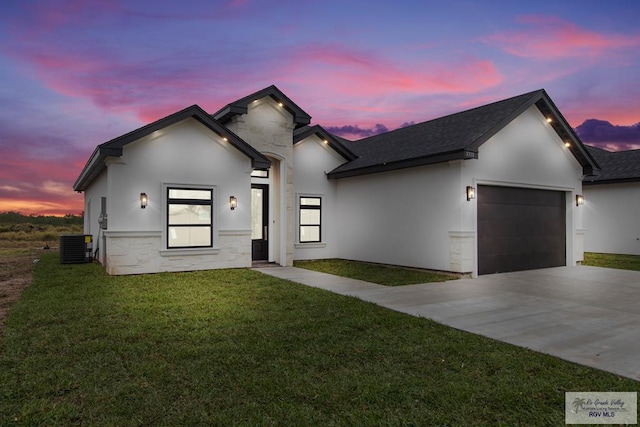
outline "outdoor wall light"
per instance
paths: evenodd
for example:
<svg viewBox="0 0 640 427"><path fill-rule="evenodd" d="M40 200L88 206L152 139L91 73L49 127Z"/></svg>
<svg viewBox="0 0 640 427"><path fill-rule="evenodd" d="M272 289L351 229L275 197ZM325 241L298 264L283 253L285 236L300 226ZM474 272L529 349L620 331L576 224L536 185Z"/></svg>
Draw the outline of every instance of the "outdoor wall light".
<svg viewBox="0 0 640 427"><path fill-rule="evenodd" d="M140 205L142 209L145 209L148 203L148 198L146 193L140 193Z"/></svg>
<svg viewBox="0 0 640 427"><path fill-rule="evenodd" d="M579 206L584 205L585 200L583 195L577 194L576 197L576 206Z"/></svg>
<svg viewBox="0 0 640 427"><path fill-rule="evenodd" d="M237 206L237 200L235 196L230 196L229 201L231 211L232 210L234 210Z"/></svg>
<svg viewBox="0 0 640 427"><path fill-rule="evenodd" d="M468 201L469 201L476 198L476 195L475 188L471 186L467 186L466 189L467 202Z"/></svg>

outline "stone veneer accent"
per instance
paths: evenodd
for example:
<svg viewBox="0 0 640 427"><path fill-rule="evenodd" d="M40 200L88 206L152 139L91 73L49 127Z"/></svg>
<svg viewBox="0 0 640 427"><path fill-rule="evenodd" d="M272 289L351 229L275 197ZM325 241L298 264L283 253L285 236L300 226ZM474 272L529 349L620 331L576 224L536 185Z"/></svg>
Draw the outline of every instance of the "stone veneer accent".
<svg viewBox="0 0 640 427"><path fill-rule="evenodd" d="M265 156L279 157L279 161L284 164L285 203L286 251L284 259L279 259L280 265L293 266L295 230L295 209L293 163L293 135L294 127L293 116L270 97L266 97L253 102L249 105L247 114L234 116L233 121L226 126ZM281 221L283 208L282 203L278 208L276 218L269 218L277 221ZM282 196L275 199L282 200ZM284 225L280 224L278 230Z"/></svg>
<svg viewBox="0 0 640 427"><path fill-rule="evenodd" d="M584 259L584 251L585 231L587 230L581 229L576 229L575 242L575 248L576 264L581 265Z"/></svg>
<svg viewBox="0 0 640 427"><path fill-rule="evenodd" d="M475 232L471 231L449 231L450 243L450 271L460 273L469 273L473 272L475 247Z"/></svg>
<svg viewBox="0 0 640 427"><path fill-rule="evenodd" d="M218 232L218 248L178 249L167 250L162 248L162 232L105 232L107 249L106 269L108 274L113 275L138 274L161 272L205 270L223 268L245 268L251 266L251 230L229 230Z"/></svg>

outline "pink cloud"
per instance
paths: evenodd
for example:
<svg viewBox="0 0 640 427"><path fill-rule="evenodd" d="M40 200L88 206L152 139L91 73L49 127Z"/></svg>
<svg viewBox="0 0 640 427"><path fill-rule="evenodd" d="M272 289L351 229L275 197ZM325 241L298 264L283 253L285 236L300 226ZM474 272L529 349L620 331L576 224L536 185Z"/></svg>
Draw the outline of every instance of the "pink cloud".
<svg viewBox="0 0 640 427"><path fill-rule="evenodd" d="M518 57L546 59L597 57L618 49L635 48L640 47L640 35L631 36L616 34L605 34L581 28L573 23L554 17L539 15L526 15L519 18L518 22L523 24L527 27L517 30L500 32L483 38L484 42L498 46L507 52Z"/></svg>
<svg viewBox="0 0 640 427"><path fill-rule="evenodd" d="M73 191L72 185L84 165L86 153L72 153L67 158L62 160L58 158L34 159L30 154L8 149L0 148L0 199L0 211L14 210L25 213L61 215L81 212L83 208L82 197Z"/></svg>
<svg viewBox="0 0 640 427"><path fill-rule="evenodd" d="M206 94L212 85L205 83L212 78L211 73L204 68L196 65L187 69L178 64L165 64L161 61L147 60L146 62L134 63L117 58L107 51L97 53L77 51L69 52L62 48L58 50L52 48L48 53L30 52L27 48L11 52L12 56L29 65L39 80L48 88L57 93L71 98L88 99L101 109L114 113L133 113L143 122L154 120L188 105L206 100Z"/></svg>
<svg viewBox="0 0 640 427"><path fill-rule="evenodd" d="M353 50L340 45L325 45L321 44L298 48L286 61L286 71L290 78L300 84L311 81L317 93L323 93L370 97L380 95L388 95L401 93L415 95L445 93L473 93L501 83L503 78L492 61L475 59L459 60L453 63L407 62L396 61L370 52Z"/></svg>

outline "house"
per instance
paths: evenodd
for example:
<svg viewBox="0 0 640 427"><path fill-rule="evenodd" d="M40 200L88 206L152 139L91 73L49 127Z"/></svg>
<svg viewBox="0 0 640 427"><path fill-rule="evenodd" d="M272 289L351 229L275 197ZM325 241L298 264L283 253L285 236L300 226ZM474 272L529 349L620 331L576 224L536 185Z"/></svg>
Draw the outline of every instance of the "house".
<svg viewBox="0 0 640 427"><path fill-rule="evenodd" d="M601 175L586 177L583 182L585 199L585 250L591 252L640 255L640 150L633 150L613 152L594 147L587 147L592 156L602 168Z"/></svg>
<svg viewBox="0 0 640 427"><path fill-rule="evenodd" d="M74 189L85 193L85 233L94 235L97 257L109 274L129 274L252 266L252 262L265 261L287 266L300 259L341 258L446 271L475 275L555 266L574 265L582 260L584 243L583 208L583 179L598 175L599 166L591 152L580 141L545 91L539 90L455 114L352 142L333 135L319 125L310 125L311 117L276 87L271 86L229 104L211 115L195 105L98 146L75 182Z"/></svg>

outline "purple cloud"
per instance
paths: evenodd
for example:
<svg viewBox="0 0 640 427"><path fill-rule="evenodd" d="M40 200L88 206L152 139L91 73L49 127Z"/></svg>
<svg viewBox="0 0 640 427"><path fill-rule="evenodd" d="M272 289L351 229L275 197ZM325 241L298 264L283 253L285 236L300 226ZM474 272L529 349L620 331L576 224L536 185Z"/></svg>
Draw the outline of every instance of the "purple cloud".
<svg viewBox="0 0 640 427"><path fill-rule="evenodd" d="M583 142L598 146L610 148L614 146L621 150L628 149L636 149L640 147L640 122L629 126L619 125L615 125L607 121L595 119L587 119L580 125L576 127L576 132Z"/></svg>
<svg viewBox="0 0 640 427"><path fill-rule="evenodd" d="M363 138L388 132L389 128L382 124L375 124L373 128L361 128L357 125L331 126L326 127L326 130L331 133L339 136L357 138Z"/></svg>

